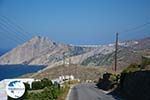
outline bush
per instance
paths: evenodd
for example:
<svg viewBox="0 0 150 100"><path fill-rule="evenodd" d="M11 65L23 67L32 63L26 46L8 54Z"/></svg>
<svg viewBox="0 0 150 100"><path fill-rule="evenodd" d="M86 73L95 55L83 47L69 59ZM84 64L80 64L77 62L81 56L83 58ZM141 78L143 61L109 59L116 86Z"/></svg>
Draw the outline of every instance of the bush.
<svg viewBox="0 0 150 100"><path fill-rule="evenodd" d="M41 80L42 87L47 87L52 85L52 82L46 78L45 78Z"/></svg>
<svg viewBox="0 0 150 100"><path fill-rule="evenodd" d="M46 86L42 92L32 93L30 93L28 94L26 99L33 100L53 100L57 99L60 94L60 88L59 88L56 86L52 85L52 86L47 87Z"/></svg>
<svg viewBox="0 0 150 100"><path fill-rule="evenodd" d="M36 81L32 83L32 89L35 90L42 89L42 91L38 92L31 92L27 94L25 99L30 100L53 100L57 99L59 95L60 95L62 91L59 84L58 83L52 84L53 83L49 80L45 78L40 81ZM26 85L28 86L27 83Z"/></svg>
<svg viewBox="0 0 150 100"><path fill-rule="evenodd" d="M150 57L146 57L142 56L142 61L141 65L142 69L145 69L146 66L150 65Z"/></svg>
<svg viewBox="0 0 150 100"><path fill-rule="evenodd" d="M35 90L42 89L46 87L52 86L52 82L46 78L45 78L40 81L34 81L32 84L32 89Z"/></svg>
<svg viewBox="0 0 150 100"><path fill-rule="evenodd" d="M24 83L25 87L26 90L30 90L30 85L28 83Z"/></svg>
<svg viewBox="0 0 150 100"><path fill-rule="evenodd" d="M32 90L34 90L43 89L44 87L41 81L34 81L32 84Z"/></svg>
<svg viewBox="0 0 150 100"><path fill-rule="evenodd" d="M138 71L141 69L140 66L141 65L134 64L130 64L127 68L122 71L122 73L128 73Z"/></svg>

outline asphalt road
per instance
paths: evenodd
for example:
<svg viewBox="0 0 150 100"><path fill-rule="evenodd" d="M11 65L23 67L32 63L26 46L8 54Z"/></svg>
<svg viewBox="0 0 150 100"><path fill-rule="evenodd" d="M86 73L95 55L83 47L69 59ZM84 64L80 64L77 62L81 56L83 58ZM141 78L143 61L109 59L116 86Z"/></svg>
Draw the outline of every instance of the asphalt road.
<svg viewBox="0 0 150 100"><path fill-rule="evenodd" d="M111 95L106 94L105 92L100 89L97 88L95 84L91 84L87 83L89 84L81 84L74 86L71 90L70 94L68 98L70 100L118 100L115 98Z"/></svg>

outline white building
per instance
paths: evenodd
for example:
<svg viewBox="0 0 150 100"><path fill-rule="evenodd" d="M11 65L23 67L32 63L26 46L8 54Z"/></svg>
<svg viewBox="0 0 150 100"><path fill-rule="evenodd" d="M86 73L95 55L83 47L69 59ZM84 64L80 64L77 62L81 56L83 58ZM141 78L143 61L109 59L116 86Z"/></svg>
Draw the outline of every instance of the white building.
<svg viewBox="0 0 150 100"><path fill-rule="evenodd" d="M66 80L74 80L75 79L73 75L67 75L63 76L59 76L59 80L63 81Z"/></svg>

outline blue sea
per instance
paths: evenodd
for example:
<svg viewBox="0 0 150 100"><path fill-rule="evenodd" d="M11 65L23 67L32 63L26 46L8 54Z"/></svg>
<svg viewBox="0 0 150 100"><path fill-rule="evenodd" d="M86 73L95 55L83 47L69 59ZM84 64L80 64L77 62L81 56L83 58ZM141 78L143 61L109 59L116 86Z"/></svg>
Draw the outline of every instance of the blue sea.
<svg viewBox="0 0 150 100"><path fill-rule="evenodd" d="M36 72L46 67L45 65L0 65L0 80L11 78L14 78L25 74L30 73Z"/></svg>

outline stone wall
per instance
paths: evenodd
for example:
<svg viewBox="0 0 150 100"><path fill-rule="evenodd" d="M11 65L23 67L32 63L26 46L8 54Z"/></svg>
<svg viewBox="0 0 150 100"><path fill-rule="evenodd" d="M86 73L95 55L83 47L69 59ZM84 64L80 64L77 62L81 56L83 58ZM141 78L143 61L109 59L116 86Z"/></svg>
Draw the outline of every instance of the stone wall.
<svg viewBox="0 0 150 100"><path fill-rule="evenodd" d="M120 89L122 93L127 99L128 100L150 100L150 71L139 71L135 72L127 73L122 73L120 81Z"/></svg>

